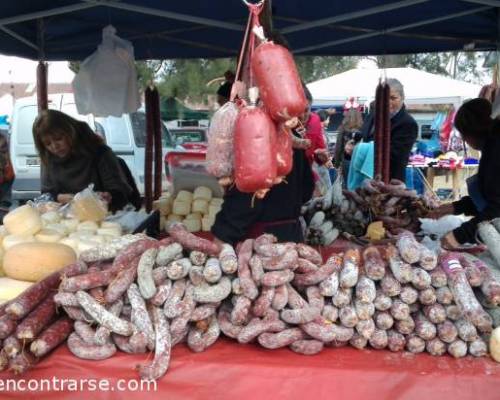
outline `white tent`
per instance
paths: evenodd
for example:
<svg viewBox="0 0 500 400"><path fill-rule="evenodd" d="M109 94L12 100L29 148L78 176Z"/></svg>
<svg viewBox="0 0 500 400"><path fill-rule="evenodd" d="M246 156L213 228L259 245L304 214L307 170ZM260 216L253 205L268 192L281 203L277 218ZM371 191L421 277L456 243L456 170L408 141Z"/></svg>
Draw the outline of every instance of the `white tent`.
<svg viewBox="0 0 500 400"><path fill-rule="evenodd" d="M385 72L381 69L353 69L306 85L311 92L315 106L343 105L348 98L355 97L362 104L368 103L374 99L375 90L381 76L385 75L389 78L396 78L403 84L406 98L406 104L453 104L457 108L465 99L475 97L479 94L480 86L411 68L386 68Z"/></svg>

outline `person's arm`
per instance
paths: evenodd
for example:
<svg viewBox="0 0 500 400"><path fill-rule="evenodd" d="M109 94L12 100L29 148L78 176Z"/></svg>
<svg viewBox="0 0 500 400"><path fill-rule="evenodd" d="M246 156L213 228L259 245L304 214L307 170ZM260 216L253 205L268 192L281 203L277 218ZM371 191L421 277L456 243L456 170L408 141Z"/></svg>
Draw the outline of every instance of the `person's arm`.
<svg viewBox="0 0 500 400"><path fill-rule="evenodd" d="M233 244L244 239L250 227L257 221L262 209L262 200L254 199L254 195L249 193L242 193L234 187L225 194L221 210L217 213L215 222L211 229L212 234L219 240L226 243Z"/></svg>
<svg viewBox="0 0 500 400"><path fill-rule="evenodd" d="M452 203L453 207L453 214L455 215L459 215L463 214L469 216L478 214L478 212L470 196L464 196L459 200Z"/></svg>
<svg viewBox="0 0 500 400"><path fill-rule="evenodd" d="M107 192L111 195L110 210L115 211L121 209L127 204L132 190L128 184L121 168L118 160L111 150L106 150L98 160L98 172L102 187L101 189L103 192Z"/></svg>
<svg viewBox="0 0 500 400"><path fill-rule="evenodd" d="M411 151L412 148L418 136L418 125L413 120L411 123L403 125L397 128L399 134L395 135L391 133L390 158L391 166L390 164L391 179L397 179L405 182L406 178L406 169Z"/></svg>

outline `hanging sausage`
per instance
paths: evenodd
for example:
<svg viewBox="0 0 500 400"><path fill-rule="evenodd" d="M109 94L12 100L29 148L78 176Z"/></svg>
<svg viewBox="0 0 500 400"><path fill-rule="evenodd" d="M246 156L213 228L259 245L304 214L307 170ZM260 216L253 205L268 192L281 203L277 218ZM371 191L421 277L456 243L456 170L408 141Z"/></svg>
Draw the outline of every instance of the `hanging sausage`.
<svg viewBox="0 0 500 400"><path fill-rule="evenodd" d="M292 132L283 124L279 124L277 127L276 154L277 162L277 176L283 178L287 176L291 172L293 165Z"/></svg>

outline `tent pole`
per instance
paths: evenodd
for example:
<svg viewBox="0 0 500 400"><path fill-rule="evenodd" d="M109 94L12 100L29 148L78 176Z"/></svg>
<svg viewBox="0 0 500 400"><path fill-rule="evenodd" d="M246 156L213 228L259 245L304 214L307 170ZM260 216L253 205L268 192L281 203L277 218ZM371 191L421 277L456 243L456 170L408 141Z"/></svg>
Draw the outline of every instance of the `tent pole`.
<svg viewBox="0 0 500 400"><path fill-rule="evenodd" d="M28 46L38 51L38 46L30 41L26 39L12 30L4 26L0 26L0 30L13 37Z"/></svg>
<svg viewBox="0 0 500 400"><path fill-rule="evenodd" d="M39 53L39 63L37 67L37 96L38 112L48 109L48 88L47 84L48 74L48 66L45 61L44 46L44 23L43 19L39 19L37 26L38 31Z"/></svg>
<svg viewBox="0 0 500 400"><path fill-rule="evenodd" d="M394 27L381 31L359 35L348 38L327 42L317 45L300 48L292 52L294 53L302 53L328 47L332 47L338 45L384 35L390 33L397 32L443 21L469 15L474 14L491 9L489 6L484 6L469 10L447 15L431 19L420 21L413 23Z"/></svg>

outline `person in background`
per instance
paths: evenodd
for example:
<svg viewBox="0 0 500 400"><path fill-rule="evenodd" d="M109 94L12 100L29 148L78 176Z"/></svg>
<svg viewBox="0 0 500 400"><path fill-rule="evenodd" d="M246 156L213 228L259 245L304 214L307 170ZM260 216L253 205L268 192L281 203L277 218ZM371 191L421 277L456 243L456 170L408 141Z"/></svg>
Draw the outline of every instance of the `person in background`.
<svg viewBox="0 0 500 400"><path fill-rule="evenodd" d="M412 116L406 110L404 102L405 97L404 88L400 81L396 79L390 78L386 81L390 88L390 100L389 109L391 121L390 169L390 178L399 180L405 182L406 169L412 148L417 139L418 133L418 125ZM374 140L375 119L375 115L373 111L367 118L361 132L363 137L363 141L367 142Z"/></svg>
<svg viewBox="0 0 500 400"><path fill-rule="evenodd" d="M344 109L344 118L339 128L339 132L337 135L334 160L334 167L342 170L344 186L347 186L347 180L352 153L355 145L361 138L360 130L361 130L363 123L362 115L359 108L350 107Z"/></svg>
<svg viewBox="0 0 500 400"><path fill-rule="evenodd" d="M9 150L9 146L8 139L6 135L0 132L0 213L7 213L12 204L11 201L11 192L12 186L15 176L14 171L10 157Z"/></svg>
<svg viewBox="0 0 500 400"><path fill-rule="evenodd" d="M302 122L305 128L305 133L304 138L310 140L311 145L306 151L306 156L309 161L314 174L316 185L316 194L321 195L325 193L331 185L330 177L328 171L325 165L330 159L327 148L322 122L318 114L311 111L311 107L313 99L311 94L306 85L303 85L305 94L308 104L302 118Z"/></svg>
<svg viewBox="0 0 500 400"><path fill-rule="evenodd" d="M110 148L104 144L103 140L90 129L89 125L57 110L44 110L36 118L33 125L34 142L41 160L41 193L51 193L54 200L64 204L70 202L76 194L94 183L94 190L101 193L101 197L108 202L110 211L116 211L122 208L132 200L133 190L128 183L127 179L118 159Z"/></svg>
<svg viewBox="0 0 500 400"><path fill-rule="evenodd" d="M217 103L221 106L222 106L229 101L231 92L232 84L232 83L226 80L225 82L220 85L216 93L217 95Z"/></svg>
<svg viewBox="0 0 500 400"><path fill-rule="evenodd" d="M481 98L475 98L464 103L457 112L454 123L462 138L473 149L481 151L478 174L467 179L468 195L455 202L443 205L432 211L429 216L433 218L438 218L449 214L473 216L474 217L446 235L442 240L443 247L450 249L456 248L465 243L476 243L477 226L480 222L500 217L500 187L498 178L500 174L500 121L491 118L492 106L488 100Z"/></svg>

